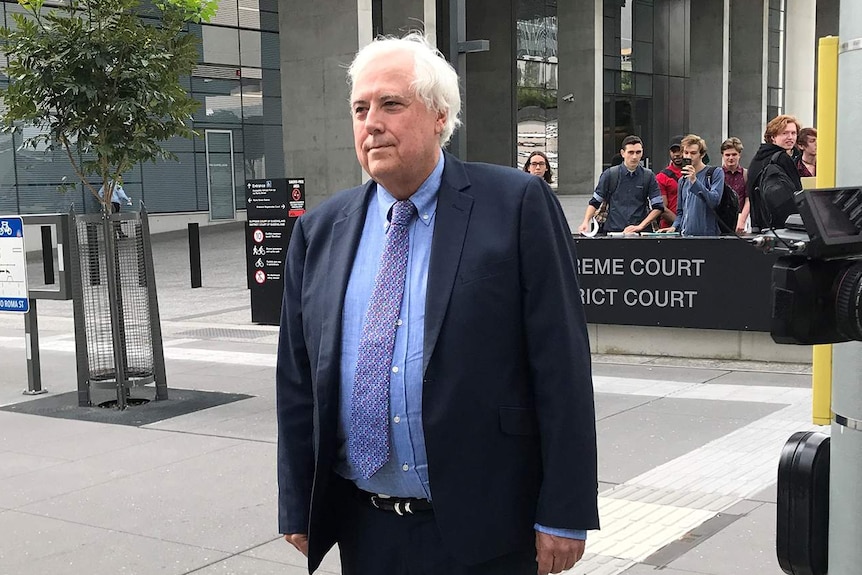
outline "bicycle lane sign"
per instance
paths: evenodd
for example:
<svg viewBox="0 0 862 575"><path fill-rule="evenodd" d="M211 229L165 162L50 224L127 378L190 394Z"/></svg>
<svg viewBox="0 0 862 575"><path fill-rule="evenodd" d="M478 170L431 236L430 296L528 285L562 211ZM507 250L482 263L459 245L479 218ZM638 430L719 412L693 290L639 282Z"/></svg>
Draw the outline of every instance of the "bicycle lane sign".
<svg viewBox="0 0 862 575"><path fill-rule="evenodd" d="M26 257L23 232L23 222L21 217L0 216L0 312L14 312L25 313L29 311L29 302L26 269Z"/></svg>

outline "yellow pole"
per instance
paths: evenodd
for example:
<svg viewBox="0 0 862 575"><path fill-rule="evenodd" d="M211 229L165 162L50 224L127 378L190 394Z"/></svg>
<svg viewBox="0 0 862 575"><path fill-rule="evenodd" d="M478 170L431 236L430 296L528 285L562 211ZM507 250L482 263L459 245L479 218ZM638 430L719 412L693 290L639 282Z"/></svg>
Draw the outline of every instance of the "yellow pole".
<svg viewBox="0 0 862 575"><path fill-rule="evenodd" d="M818 62L817 131L817 154L816 187L821 188L835 187L838 77L838 55L839 41L838 37L830 36L819 39ZM832 374L832 344L813 346L812 371L812 422L818 425L830 425L832 419L831 400Z"/></svg>

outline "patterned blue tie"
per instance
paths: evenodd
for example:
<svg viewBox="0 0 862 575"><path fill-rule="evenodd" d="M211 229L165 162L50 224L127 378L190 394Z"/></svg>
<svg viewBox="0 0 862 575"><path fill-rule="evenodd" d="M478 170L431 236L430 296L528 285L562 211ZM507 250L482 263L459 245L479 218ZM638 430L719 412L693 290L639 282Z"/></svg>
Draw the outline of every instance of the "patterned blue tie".
<svg viewBox="0 0 862 575"><path fill-rule="evenodd" d="M350 426L348 437L348 460L366 480L388 461L390 453L389 430L389 389L396 329L405 285L409 245L408 231L410 222L416 212L414 204L409 199L394 203L390 224L364 321L358 349L358 356L352 395Z"/></svg>

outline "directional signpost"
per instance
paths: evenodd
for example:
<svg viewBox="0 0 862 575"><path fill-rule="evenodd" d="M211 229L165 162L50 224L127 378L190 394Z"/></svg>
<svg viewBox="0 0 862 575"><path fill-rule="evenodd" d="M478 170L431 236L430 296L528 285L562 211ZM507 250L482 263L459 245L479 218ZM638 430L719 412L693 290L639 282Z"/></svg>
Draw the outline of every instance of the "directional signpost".
<svg viewBox="0 0 862 575"><path fill-rule="evenodd" d="M0 311L7 312L26 313L30 310L27 279L22 217L0 217Z"/></svg>
<svg viewBox="0 0 862 575"><path fill-rule="evenodd" d="M248 285L251 290L251 300L252 322L262 324L275 325L279 324L284 280L283 273L288 242L296 219L305 212L305 180L301 178L282 179L246 180L247 232L247 263Z"/></svg>
<svg viewBox="0 0 862 575"><path fill-rule="evenodd" d="M30 298L27 280L26 257L23 228L23 218L14 216L0 216L0 312L24 313L28 378L28 389L23 392L28 395L36 395L47 392L41 386L41 381L36 300Z"/></svg>

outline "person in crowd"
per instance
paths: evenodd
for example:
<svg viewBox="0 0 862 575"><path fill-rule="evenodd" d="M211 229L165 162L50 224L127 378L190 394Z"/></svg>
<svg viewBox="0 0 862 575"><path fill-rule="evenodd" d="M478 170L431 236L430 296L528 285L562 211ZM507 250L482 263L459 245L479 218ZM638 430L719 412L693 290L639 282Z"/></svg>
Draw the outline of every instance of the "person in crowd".
<svg viewBox="0 0 862 575"><path fill-rule="evenodd" d="M119 213L121 209L121 202L127 205L132 205L131 199L126 193L122 186L122 179L117 177L117 180L108 180L108 186L107 191L103 183L98 192L100 197L107 198L108 192L110 195L112 213ZM121 222L115 222L116 236L120 239L124 239L128 237L122 228Z"/></svg>
<svg viewBox="0 0 862 575"><path fill-rule="evenodd" d="M524 164L523 170L544 179L549 184L553 182L553 172L546 154L540 151L533 151Z"/></svg>
<svg viewBox="0 0 862 575"><path fill-rule="evenodd" d="M779 156L777 163L795 185L797 190L802 188L799 174L795 163L791 156L796 144L799 128L799 121L792 115L779 115L768 122L764 132L764 140L748 167L745 204L742 208L742 213L750 214L752 231L758 231L764 227L764 222L759 221L756 212L752 211L750 204L753 191L757 184L761 173L776 152L786 152Z"/></svg>
<svg viewBox="0 0 862 575"><path fill-rule="evenodd" d="M722 167L726 184L736 192L741 210L736 225L736 233L743 233L750 230L750 225L748 221L750 208L747 204L747 170L740 165L740 158L744 147L740 139L736 137L730 137L722 142L720 149L722 157Z"/></svg>
<svg viewBox="0 0 862 575"><path fill-rule="evenodd" d="M669 147L669 155L670 159L669 164L656 175L656 179L660 190L664 207L660 220L660 228L667 228L672 226L676 218L678 194L678 182L682 175L681 170L683 158L681 146L682 136L676 136L671 139Z"/></svg>
<svg viewBox="0 0 862 575"><path fill-rule="evenodd" d="M651 225L664 211L661 194L654 173L640 164L643 154L643 143L640 137L633 134L623 139L620 153L624 160L621 165L610 167L601 174L598 184L586 209L584 219L578 230L581 234L589 231L591 220L604 202L608 202L607 219L603 225L602 233L619 232L631 234L651 229Z"/></svg>
<svg viewBox="0 0 862 575"><path fill-rule="evenodd" d="M703 162L703 158L707 151L706 143L702 138L694 134L689 134L681 140L684 162L679 187L678 209L676 221L667 231L680 231L683 236L718 236L721 232L715 211L721 200L724 187L724 171L717 169L713 170L711 178L707 178L708 165Z"/></svg>
<svg viewBox="0 0 862 575"><path fill-rule="evenodd" d="M817 129L809 127L799 131L796 145L800 153L797 163L797 171L800 177L812 177L816 176L817 149Z"/></svg>
<svg viewBox="0 0 862 575"><path fill-rule="evenodd" d="M108 180L108 186L107 191L104 185L100 187L98 192L100 197L105 198L107 197L107 192L111 191L111 199L112 213L118 213L121 209L121 203L128 205L132 204L131 198L126 193L122 186L122 179L118 178L116 181L112 180Z"/></svg>
<svg viewBox="0 0 862 575"><path fill-rule="evenodd" d="M276 374L278 507L279 528L285 539L308 557L308 570L314 572L329 549L337 542L344 574L542 575L571 569L584 553L586 530L598 528L595 414L586 321L579 293L575 246L559 202L545 181L513 168L462 161L442 150L456 127L461 106L457 73L423 35L414 32L402 38L378 38L358 51L348 71L355 150L359 163L372 178L364 185L338 193L297 219L288 248Z"/></svg>

